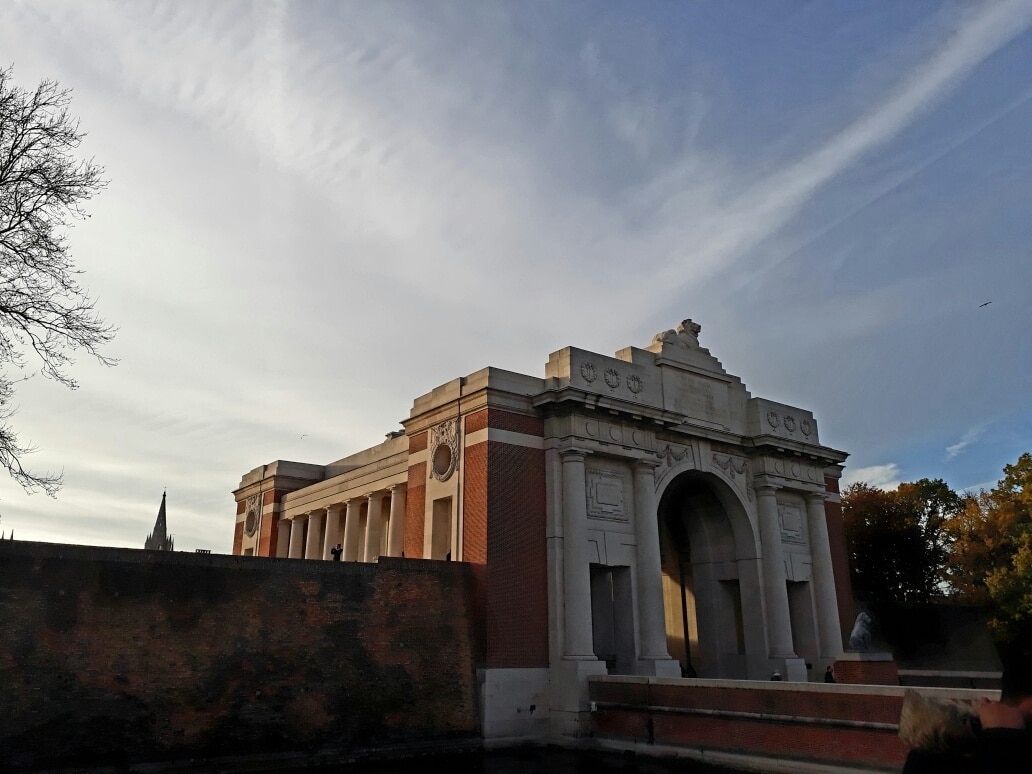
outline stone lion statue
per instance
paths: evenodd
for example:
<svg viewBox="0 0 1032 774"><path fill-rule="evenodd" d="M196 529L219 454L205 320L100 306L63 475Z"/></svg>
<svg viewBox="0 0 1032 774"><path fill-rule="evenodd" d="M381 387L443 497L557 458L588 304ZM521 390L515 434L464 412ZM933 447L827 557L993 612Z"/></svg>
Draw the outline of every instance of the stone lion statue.
<svg viewBox="0 0 1032 774"><path fill-rule="evenodd" d="M653 345L666 343L676 344L689 349L696 349L700 348L698 336L701 331L701 326L690 319L685 319L676 328L658 333L653 337Z"/></svg>
<svg viewBox="0 0 1032 774"><path fill-rule="evenodd" d="M853 650L864 651L870 649L872 643L871 622L870 616L865 612L861 611L857 616L848 641L848 647Z"/></svg>

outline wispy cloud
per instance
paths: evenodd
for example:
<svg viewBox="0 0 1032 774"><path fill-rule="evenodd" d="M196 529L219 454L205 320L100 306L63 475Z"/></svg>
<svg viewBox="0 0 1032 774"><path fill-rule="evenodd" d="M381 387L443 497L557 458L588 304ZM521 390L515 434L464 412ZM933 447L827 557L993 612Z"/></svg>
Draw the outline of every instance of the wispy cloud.
<svg viewBox="0 0 1032 774"><path fill-rule="evenodd" d="M965 450L970 445L979 439L985 431L985 425L976 425L963 434L960 440L956 443L946 447L946 461L951 460L955 458Z"/></svg>
<svg viewBox="0 0 1032 774"><path fill-rule="evenodd" d="M859 468L847 468L842 477L842 485L846 486L859 482L864 482L873 487L888 491L897 488L902 481L902 472L896 463L883 464Z"/></svg>
<svg viewBox="0 0 1032 774"><path fill-rule="evenodd" d="M858 119L841 130L821 147L762 180L720 210L716 215L693 241L692 261L696 270L702 261L710 271L730 267L753 247L774 234L823 186L871 150L895 137L943 99L976 67L1032 25L1032 4L1024 0L975 5L958 24L956 32L932 56L902 79L896 89ZM683 271L683 263L668 267L668 279L679 289L678 274ZM769 262L762 262L753 269L759 271L769 268ZM676 176L672 176L663 184L676 185Z"/></svg>

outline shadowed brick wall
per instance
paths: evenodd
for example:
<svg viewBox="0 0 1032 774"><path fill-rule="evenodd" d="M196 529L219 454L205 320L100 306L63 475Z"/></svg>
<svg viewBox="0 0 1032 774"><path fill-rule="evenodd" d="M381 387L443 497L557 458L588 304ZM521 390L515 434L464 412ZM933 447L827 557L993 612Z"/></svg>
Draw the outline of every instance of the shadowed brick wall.
<svg viewBox="0 0 1032 774"><path fill-rule="evenodd" d="M471 567L460 563L381 559L379 565L156 552L3 541L0 550L0 767L110 763L285 751L342 750L478 738L475 669L482 652L471 625Z"/></svg>
<svg viewBox="0 0 1032 774"><path fill-rule="evenodd" d="M466 447L463 504L463 560L474 564L476 576L481 582L485 625L486 657L487 668L532 668L548 666L547 597L544 450L492 440ZM490 408L466 417L466 433L485 428L505 430L539 437L544 434L541 418Z"/></svg>
<svg viewBox="0 0 1032 774"><path fill-rule="evenodd" d="M904 689L896 687L731 681L688 681L608 676L589 678L589 696L594 705L592 728L595 738L776 758L785 766L790 760L895 772L901 770L907 751L897 734ZM996 697L993 691L922 689L933 695L978 703L982 697Z"/></svg>

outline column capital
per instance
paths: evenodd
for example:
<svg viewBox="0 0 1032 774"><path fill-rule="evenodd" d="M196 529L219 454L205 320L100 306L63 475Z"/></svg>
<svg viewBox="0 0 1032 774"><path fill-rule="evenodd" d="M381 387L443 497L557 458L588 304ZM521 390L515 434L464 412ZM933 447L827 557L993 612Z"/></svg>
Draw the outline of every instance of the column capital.
<svg viewBox="0 0 1032 774"><path fill-rule="evenodd" d="M656 469L660 466L661 462L657 460L643 459L637 459L632 462L632 469L638 473L654 473Z"/></svg>
<svg viewBox="0 0 1032 774"><path fill-rule="evenodd" d="M813 503L822 503L826 501L826 492L821 492L809 491L804 493L804 496L807 501Z"/></svg>
<svg viewBox="0 0 1032 774"><path fill-rule="evenodd" d="M407 490L407 483L399 483L393 484L387 487L387 492L393 492L396 490Z"/></svg>
<svg viewBox="0 0 1032 774"><path fill-rule="evenodd" d="M570 447L572 448L560 449L559 452L563 462L572 461L583 460L592 453L587 449L576 447Z"/></svg>
<svg viewBox="0 0 1032 774"><path fill-rule="evenodd" d="M777 492L781 487L771 484L764 484L753 487L759 496L775 496Z"/></svg>

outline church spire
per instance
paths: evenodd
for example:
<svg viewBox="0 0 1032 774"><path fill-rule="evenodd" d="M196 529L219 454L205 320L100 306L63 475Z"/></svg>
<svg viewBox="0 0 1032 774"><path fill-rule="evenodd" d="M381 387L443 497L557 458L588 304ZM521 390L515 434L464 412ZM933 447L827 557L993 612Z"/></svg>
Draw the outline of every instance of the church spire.
<svg viewBox="0 0 1032 774"><path fill-rule="evenodd" d="M173 537L167 534L166 511L166 496L167 492L163 492L162 498L157 517L154 529L145 542L144 548L150 550L154 550L173 551Z"/></svg>

